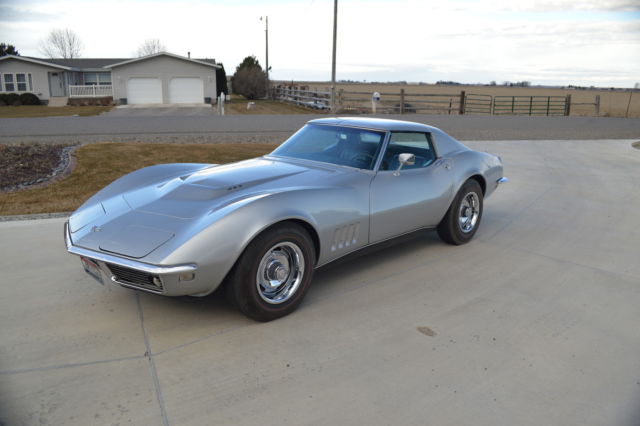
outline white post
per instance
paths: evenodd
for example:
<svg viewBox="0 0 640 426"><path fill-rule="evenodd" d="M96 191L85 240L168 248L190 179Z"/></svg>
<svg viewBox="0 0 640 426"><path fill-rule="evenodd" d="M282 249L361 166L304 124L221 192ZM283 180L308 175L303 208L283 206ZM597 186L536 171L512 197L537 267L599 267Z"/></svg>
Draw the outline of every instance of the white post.
<svg viewBox="0 0 640 426"><path fill-rule="evenodd" d="M224 104L226 97L225 93L223 92L221 92L220 96L219 96L217 101L218 105L218 114L221 115L225 115Z"/></svg>
<svg viewBox="0 0 640 426"><path fill-rule="evenodd" d="M372 113L375 114L376 114L377 110L377 106L380 99L380 93L376 92L375 91L372 95Z"/></svg>

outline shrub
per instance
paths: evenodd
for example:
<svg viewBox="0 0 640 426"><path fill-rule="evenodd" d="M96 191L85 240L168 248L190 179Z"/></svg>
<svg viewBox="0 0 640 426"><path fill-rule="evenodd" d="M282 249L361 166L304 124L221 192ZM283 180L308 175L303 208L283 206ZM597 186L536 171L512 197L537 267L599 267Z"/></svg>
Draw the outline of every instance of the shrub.
<svg viewBox="0 0 640 426"><path fill-rule="evenodd" d="M237 71L233 77L232 81L232 85L234 93L242 95L251 100L262 98L266 96L267 89L266 84L266 74L258 67L245 67Z"/></svg>
<svg viewBox="0 0 640 426"><path fill-rule="evenodd" d="M23 105L41 105L41 101L40 100L35 94L31 93L24 93L19 96L20 103Z"/></svg>
<svg viewBox="0 0 640 426"><path fill-rule="evenodd" d="M8 93L6 94L0 95L7 106L8 105L19 106L20 104L20 97L18 94L14 93Z"/></svg>
<svg viewBox="0 0 640 426"><path fill-rule="evenodd" d="M76 106L109 106L113 104L113 97L109 96L108 97L92 98L70 98L67 105Z"/></svg>

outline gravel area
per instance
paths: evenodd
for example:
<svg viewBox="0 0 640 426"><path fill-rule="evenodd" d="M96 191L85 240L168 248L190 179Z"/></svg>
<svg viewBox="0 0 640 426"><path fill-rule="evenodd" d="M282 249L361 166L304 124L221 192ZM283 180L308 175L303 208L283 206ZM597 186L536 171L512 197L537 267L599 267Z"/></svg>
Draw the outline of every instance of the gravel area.
<svg viewBox="0 0 640 426"><path fill-rule="evenodd" d="M0 192L11 191L46 182L54 178L66 170L70 160L68 155L75 146L65 145L33 144L23 144L19 145L0 145Z"/></svg>

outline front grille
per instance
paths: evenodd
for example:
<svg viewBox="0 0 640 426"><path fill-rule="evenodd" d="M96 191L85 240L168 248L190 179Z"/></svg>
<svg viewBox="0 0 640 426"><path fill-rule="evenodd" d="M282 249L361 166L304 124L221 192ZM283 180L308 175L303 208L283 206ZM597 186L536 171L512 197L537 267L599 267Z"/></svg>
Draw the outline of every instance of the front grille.
<svg viewBox="0 0 640 426"><path fill-rule="evenodd" d="M154 276L140 271L112 264L107 264L108 267L116 281L122 283L158 290L162 290L162 286L160 280L157 280L158 284L154 283Z"/></svg>

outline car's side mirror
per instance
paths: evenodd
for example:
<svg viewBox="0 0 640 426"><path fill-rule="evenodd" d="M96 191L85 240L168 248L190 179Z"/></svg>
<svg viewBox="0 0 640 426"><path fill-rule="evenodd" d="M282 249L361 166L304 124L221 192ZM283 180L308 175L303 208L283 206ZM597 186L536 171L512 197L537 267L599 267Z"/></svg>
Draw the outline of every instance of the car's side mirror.
<svg viewBox="0 0 640 426"><path fill-rule="evenodd" d="M411 153L403 153L398 156L399 165L396 171L395 171L393 175L395 176L399 176L401 168L405 165L412 166L415 164L415 155Z"/></svg>

